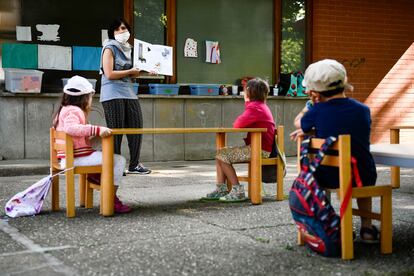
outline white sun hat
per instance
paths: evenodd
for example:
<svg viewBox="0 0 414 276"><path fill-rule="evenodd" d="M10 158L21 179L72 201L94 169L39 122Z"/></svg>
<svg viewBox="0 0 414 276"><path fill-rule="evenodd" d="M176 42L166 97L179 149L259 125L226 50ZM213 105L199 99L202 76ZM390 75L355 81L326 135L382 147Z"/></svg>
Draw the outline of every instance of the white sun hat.
<svg viewBox="0 0 414 276"><path fill-rule="evenodd" d="M63 92L69 95L76 96L84 95L86 94L95 93L93 86L87 79L77 75L69 79L64 87Z"/></svg>

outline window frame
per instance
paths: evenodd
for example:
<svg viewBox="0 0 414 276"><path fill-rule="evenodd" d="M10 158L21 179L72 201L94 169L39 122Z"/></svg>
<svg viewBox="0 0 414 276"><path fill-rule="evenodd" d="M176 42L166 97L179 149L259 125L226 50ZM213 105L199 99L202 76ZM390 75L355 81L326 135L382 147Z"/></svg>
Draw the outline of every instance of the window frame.
<svg viewBox="0 0 414 276"><path fill-rule="evenodd" d="M272 58L273 62L272 75L274 81L277 82L279 78L281 70L281 41L282 35L281 31L282 23L282 0L273 0L274 6L273 14L274 22L274 44ZM313 8L313 0L305 0L305 22L306 26L305 31L305 66L309 65L312 61L312 26L313 20L312 16ZM166 45L170 46L176 49L176 0L165 0L167 20L168 19L166 34ZM133 13L134 9L134 0L124 0L124 18L133 29L134 26L134 17ZM166 77L166 83L176 83L177 77L176 75ZM173 58L173 72L177 72L176 57Z"/></svg>

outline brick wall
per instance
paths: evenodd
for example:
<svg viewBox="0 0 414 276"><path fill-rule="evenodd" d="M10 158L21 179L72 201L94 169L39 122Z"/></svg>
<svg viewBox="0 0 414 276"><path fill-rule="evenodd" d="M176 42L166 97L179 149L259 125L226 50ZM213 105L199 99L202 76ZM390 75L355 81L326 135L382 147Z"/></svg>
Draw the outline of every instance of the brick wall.
<svg viewBox="0 0 414 276"><path fill-rule="evenodd" d="M312 55L314 61L325 58L335 58L346 66L350 83L354 85L354 92L347 95L366 103L371 109L373 119L372 142L387 142L389 137L388 126L395 124L414 124L414 0L396 0L392 1L384 0L345 0L339 1L313 0L313 51ZM414 139L414 132L408 132L402 140Z"/></svg>

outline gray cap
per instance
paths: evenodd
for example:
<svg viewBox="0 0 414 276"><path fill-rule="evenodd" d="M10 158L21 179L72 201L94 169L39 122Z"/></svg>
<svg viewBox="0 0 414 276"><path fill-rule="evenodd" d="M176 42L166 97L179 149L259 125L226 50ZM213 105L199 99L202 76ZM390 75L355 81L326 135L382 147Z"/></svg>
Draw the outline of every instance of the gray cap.
<svg viewBox="0 0 414 276"><path fill-rule="evenodd" d="M304 77L302 84L308 91L310 90L318 92L330 91L335 90L340 88L344 88L348 86L347 81L347 75L345 67L337 61L332 59L325 59L320 61L313 63L309 65L305 72Z"/></svg>

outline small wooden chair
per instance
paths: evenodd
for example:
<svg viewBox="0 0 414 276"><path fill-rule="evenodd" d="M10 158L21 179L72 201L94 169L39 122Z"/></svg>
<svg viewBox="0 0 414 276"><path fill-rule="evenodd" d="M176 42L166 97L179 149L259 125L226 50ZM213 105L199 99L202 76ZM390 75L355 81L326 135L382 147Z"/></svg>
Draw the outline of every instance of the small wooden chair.
<svg viewBox="0 0 414 276"><path fill-rule="evenodd" d="M276 165L276 177L277 181L276 194L276 200L280 201L284 199L284 191L283 193L285 164L283 160L285 159L284 153L284 128L281 124L277 127L277 131L275 137L276 144L278 148L281 155L284 155L270 158L262 158L261 160L262 166L267 165ZM250 162L246 162L248 165L248 176L238 176L238 181L246 181L248 184L248 192L250 196L251 180L251 169Z"/></svg>
<svg viewBox="0 0 414 276"><path fill-rule="evenodd" d="M352 199L348 205L341 220L341 241L342 259L354 259L353 240L353 226L352 215L373 219L381 222L380 239L382 254L388 254L392 253L392 189L391 185L382 185L380 186L371 186L352 188L352 198L365 198L380 197L380 213L368 212L352 208ZM337 190L341 207L348 188L351 183L352 172L351 169L351 154L350 135L340 135L335 143L330 147L338 154L337 156L330 152L325 155L321 164L327 166L334 166L339 168L339 188ZM323 143L325 139L320 139L312 138L308 149L319 149ZM300 171L300 146L303 139L298 139L298 163ZM298 245L304 245L302 233L298 231Z"/></svg>
<svg viewBox="0 0 414 276"><path fill-rule="evenodd" d="M87 208L92 208L93 203L92 198L92 189L100 189L100 185L96 185L87 181L87 175L93 173L101 173L102 169L102 165L92 166L80 166L74 167L74 161L73 142L71 136L65 133L66 132L57 131L53 128L50 128L50 163L51 173L54 174L64 170L65 168L61 168L60 164L57 157L57 151L64 151L66 155L66 169L73 168L65 172L66 182L66 213L67 217L75 217L75 194L74 190L75 180L75 174L80 174L80 180L79 187L80 193L80 206L84 206ZM59 177L54 177L52 181L52 186L51 190L52 194L52 211L56 211L59 210ZM56 139L64 141L64 144L56 143Z"/></svg>

